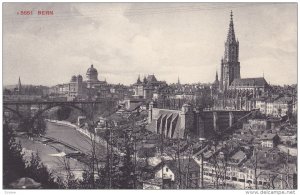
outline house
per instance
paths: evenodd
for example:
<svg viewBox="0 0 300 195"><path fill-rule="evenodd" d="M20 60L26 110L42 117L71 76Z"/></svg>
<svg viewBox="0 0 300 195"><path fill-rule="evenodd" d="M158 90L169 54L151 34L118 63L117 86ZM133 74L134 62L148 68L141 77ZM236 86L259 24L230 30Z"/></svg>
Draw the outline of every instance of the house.
<svg viewBox="0 0 300 195"><path fill-rule="evenodd" d="M265 133L260 136L259 137L260 143L261 141L261 146L264 147L272 148L277 146L278 145L280 141L280 137L276 134L269 133Z"/></svg>
<svg viewBox="0 0 300 195"><path fill-rule="evenodd" d="M260 109L261 113L268 115L280 117L281 116L287 115L287 114L292 112L293 110L293 99L290 97L272 96L274 97L266 98L262 98L256 101L256 108Z"/></svg>
<svg viewBox="0 0 300 195"><path fill-rule="evenodd" d="M162 162L156 166L154 175L154 179L162 178L165 186L168 188L177 188L181 186L180 188L184 188L189 189L194 188L198 188L200 184L200 167L193 158L185 158L184 159L176 160L167 160Z"/></svg>
<svg viewBox="0 0 300 195"><path fill-rule="evenodd" d="M231 158L230 156L229 163L230 164L236 166L240 166L247 158L246 154L243 151L239 150L239 151L235 153Z"/></svg>

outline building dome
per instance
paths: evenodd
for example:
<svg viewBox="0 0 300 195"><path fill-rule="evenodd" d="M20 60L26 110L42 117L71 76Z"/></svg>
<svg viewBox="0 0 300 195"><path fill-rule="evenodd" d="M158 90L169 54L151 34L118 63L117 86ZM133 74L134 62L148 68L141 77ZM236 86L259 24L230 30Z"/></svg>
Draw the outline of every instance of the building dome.
<svg viewBox="0 0 300 195"><path fill-rule="evenodd" d="M93 67L93 66L92 64L90 68L88 68L87 73L88 75L88 73L91 74L98 74L97 70Z"/></svg>
<svg viewBox="0 0 300 195"><path fill-rule="evenodd" d="M98 73L97 71L93 66L92 64L90 68L88 68L86 75L88 81L98 81Z"/></svg>
<svg viewBox="0 0 300 195"><path fill-rule="evenodd" d="M77 80L77 78L74 74L71 78L71 82L76 82Z"/></svg>
<svg viewBox="0 0 300 195"><path fill-rule="evenodd" d="M82 82L83 81L83 77L80 75L78 75L77 78L78 81Z"/></svg>

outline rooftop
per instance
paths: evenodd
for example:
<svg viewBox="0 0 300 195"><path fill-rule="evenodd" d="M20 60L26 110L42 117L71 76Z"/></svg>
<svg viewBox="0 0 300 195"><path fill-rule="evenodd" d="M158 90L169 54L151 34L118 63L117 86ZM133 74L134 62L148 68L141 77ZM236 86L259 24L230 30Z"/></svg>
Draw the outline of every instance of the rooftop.
<svg viewBox="0 0 300 195"><path fill-rule="evenodd" d="M259 139L264 140L270 140L274 139L275 136L277 136L277 134L269 133L265 133L261 135L260 134Z"/></svg>
<svg viewBox="0 0 300 195"><path fill-rule="evenodd" d="M268 84L264 78L265 77L259 77L255 78L248 78L238 79L234 79L234 80L231 84L231 86L252 86L263 87L267 85L268 85Z"/></svg>
<svg viewBox="0 0 300 195"><path fill-rule="evenodd" d="M241 160L245 158L246 156L246 154L242 151L241 150L237 152L231 157L231 159L236 160Z"/></svg>

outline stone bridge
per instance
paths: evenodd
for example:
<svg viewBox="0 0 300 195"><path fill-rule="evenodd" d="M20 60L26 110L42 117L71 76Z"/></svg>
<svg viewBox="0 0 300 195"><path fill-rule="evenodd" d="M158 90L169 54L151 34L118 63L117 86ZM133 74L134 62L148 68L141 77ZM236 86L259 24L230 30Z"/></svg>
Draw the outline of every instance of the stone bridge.
<svg viewBox="0 0 300 195"><path fill-rule="evenodd" d="M98 106L102 106L106 108L113 108L117 106L117 99L108 99L103 99L92 100L78 101L21 101L4 101L3 103L4 121L8 114L17 117L21 121L27 120L29 125L29 126L33 126L34 122L38 117L43 115L47 111L53 108L58 107L67 107L79 110L82 114L88 118L92 118L94 114L95 108Z"/></svg>

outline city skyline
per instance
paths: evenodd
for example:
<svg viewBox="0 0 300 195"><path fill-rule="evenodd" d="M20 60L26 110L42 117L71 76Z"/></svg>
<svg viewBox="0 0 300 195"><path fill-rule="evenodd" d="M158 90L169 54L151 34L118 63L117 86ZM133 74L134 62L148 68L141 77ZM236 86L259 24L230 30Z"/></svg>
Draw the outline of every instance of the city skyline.
<svg viewBox="0 0 300 195"><path fill-rule="evenodd" d="M219 66L223 52L230 19L230 11L232 9L236 35L240 43L241 76L245 78L250 77L264 77L272 84L297 84L297 29L297 9L296 4L289 4L253 3L249 4L225 3L218 4L214 3L154 3L150 4L138 3L105 3L87 4L70 3L58 5L54 3L41 4L37 3L3 4L3 60L3 85L16 84L19 75L23 84L52 85L68 82L71 76L81 74L85 79L85 71L92 64L98 69L100 80L106 79L108 83L120 83L128 85L133 84L139 75L155 74L158 79L172 83L176 82L179 76L181 83L210 83L214 81L216 70L220 74ZM21 9L45 9L54 11L54 16L20 16L16 14Z"/></svg>

